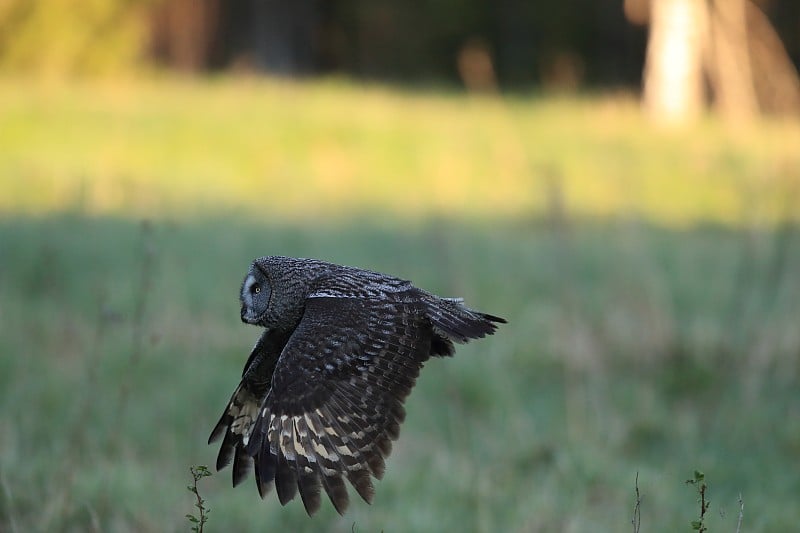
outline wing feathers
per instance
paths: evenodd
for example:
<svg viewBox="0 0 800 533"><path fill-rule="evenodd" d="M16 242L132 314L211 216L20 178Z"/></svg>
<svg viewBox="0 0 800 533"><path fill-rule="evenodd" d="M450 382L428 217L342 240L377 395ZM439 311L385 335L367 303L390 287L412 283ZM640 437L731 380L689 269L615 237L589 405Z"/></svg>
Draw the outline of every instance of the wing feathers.
<svg viewBox="0 0 800 533"><path fill-rule="evenodd" d="M218 454L216 462L216 470L219 471L230 463L233 457L235 450L235 437L232 432L228 431L225 435Z"/></svg>
<svg viewBox="0 0 800 533"><path fill-rule="evenodd" d="M344 515L349 505L349 495L345 484L341 476L337 474L338 475L326 476L322 476L322 485L335 509L340 515Z"/></svg>
<svg viewBox="0 0 800 533"><path fill-rule="evenodd" d="M295 497L297 490L297 482L294 469L288 463L285 457L279 456L277 460L277 467L275 481L276 492L280 502L283 506Z"/></svg>
<svg viewBox="0 0 800 533"><path fill-rule="evenodd" d="M304 416L301 417L294 417L290 419L294 434L293 447L295 451L295 466L297 474L298 488L307 513L312 516L320 507L320 480L317 472L318 462L309 434L309 429Z"/></svg>
<svg viewBox="0 0 800 533"><path fill-rule="evenodd" d="M258 453L255 457L255 472L256 482L260 497L263 499L273 488L276 471L276 457L269 452L269 450L265 450Z"/></svg>
<svg viewBox="0 0 800 533"><path fill-rule="evenodd" d="M253 464L253 458L247 454L245 450L242 446L238 446L235 453L232 471L232 482L234 487L238 485L247 475L252 468Z"/></svg>
<svg viewBox="0 0 800 533"><path fill-rule="evenodd" d="M346 475L351 484L366 503L371 504L374 496L374 488L368 472L366 469L360 469L356 470L348 470Z"/></svg>
<svg viewBox="0 0 800 533"><path fill-rule="evenodd" d="M298 488L306 511L309 515L313 515L319 509L321 502L321 483L318 475L314 470L309 467L305 467L298 471Z"/></svg>
<svg viewBox="0 0 800 533"><path fill-rule="evenodd" d="M212 431L210 435L208 441L208 445L218 440L225 433L228 428L230 421L226 410L220 418L218 422Z"/></svg>
<svg viewBox="0 0 800 533"><path fill-rule="evenodd" d="M362 455L358 447L349 436L353 430L344 429L338 420L337 416L333 415L326 406L319 411L324 414L324 440L327 444L326 448L331 455L335 455L338 459L340 465L343 466L340 470L349 470L357 467L365 462L365 458Z"/></svg>
<svg viewBox="0 0 800 533"><path fill-rule="evenodd" d="M368 458L367 461L369 469L373 476L377 479L382 479L385 472L385 462L383 457L379 451L376 453L371 453Z"/></svg>
<svg viewBox="0 0 800 533"><path fill-rule="evenodd" d="M391 453L393 445L392 444L392 440L389 438L385 438L383 439L379 439L376 444L380 452L386 459Z"/></svg>

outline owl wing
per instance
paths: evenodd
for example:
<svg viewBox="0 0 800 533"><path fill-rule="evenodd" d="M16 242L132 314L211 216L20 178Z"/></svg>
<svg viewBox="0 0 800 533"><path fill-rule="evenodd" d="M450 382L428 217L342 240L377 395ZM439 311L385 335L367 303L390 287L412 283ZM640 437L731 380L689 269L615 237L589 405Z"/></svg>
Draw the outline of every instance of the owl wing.
<svg viewBox="0 0 800 533"><path fill-rule="evenodd" d="M233 461L232 477L234 486L238 485L246 476L253 464L253 459L245 450L260 408L269 389L273 373L281 351L288 337L269 331L265 331L254 346L242 372L242 378L209 438L209 444L224 436L216 462L217 472Z"/></svg>
<svg viewBox="0 0 800 533"><path fill-rule="evenodd" d="M417 302L328 297L308 298L304 316L283 350L274 372L272 386L259 413L246 450L255 457L257 483L263 495L273 484L282 505L294 498L298 490L309 516L319 508L322 486L338 512L343 515L349 500L343 477L348 480L365 501L371 502L374 490L370 476L380 479L384 471L384 458L388 456L405 415L403 401L411 391L423 363L429 356L432 331Z"/></svg>

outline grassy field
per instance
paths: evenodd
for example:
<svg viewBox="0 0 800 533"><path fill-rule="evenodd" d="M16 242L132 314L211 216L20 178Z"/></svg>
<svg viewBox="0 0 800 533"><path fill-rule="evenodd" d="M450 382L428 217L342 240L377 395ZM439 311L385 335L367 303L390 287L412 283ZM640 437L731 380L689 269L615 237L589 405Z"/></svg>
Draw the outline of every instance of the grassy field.
<svg viewBox="0 0 800 533"><path fill-rule="evenodd" d="M795 468L800 447L800 235L796 225L800 127L776 122L733 130L710 120L690 132L668 133L649 131L629 101L623 100L477 99L453 94L409 93L330 82L306 85L219 81L204 86L175 81L117 86L38 87L11 81L0 88L0 413L0 531L186 531L194 499L187 489L190 465L213 464L217 449L204 444L237 379L258 330L238 322L237 290L248 261L262 254L310 256L392 272L440 294L464 296L471 305L509 319L496 336L461 348L454 359L428 362L407 404L408 415L372 507L356 501L343 519L328 504L311 520L297 501L282 509L273 494L262 503L252 482L232 490L229 470L199 482L211 510L207 531L630 531L636 474L642 497L642 531L688 531L700 512L693 488L684 483L696 468L706 472L711 506L707 521L711 531L736 531L740 493L746 506L742 531L790 531L800 522L800 479Z"/></svg>
<svg viewBox="0 0 800 533"><path fill-rule="evenodd" d="M334 81L306 84L221 79L204 84L173 82L39 86L6 80L0 86L0 209L16 214L78 208L85 213L149 216L195 214L222 210L295 219L350 217L353 212L378 216L527 217L546 209L555 193L563 195L571 212L585 216L638 215L673 226L703 221L739 223L744 215L771 221L787 215L786 193L797 202L800 171L800 128L796 123L775 121L739 128L708 120L692 131L658 132L647 126L632 98L511 98L504 100L438 92L405 93L378 87L364 89Z"/></svg>

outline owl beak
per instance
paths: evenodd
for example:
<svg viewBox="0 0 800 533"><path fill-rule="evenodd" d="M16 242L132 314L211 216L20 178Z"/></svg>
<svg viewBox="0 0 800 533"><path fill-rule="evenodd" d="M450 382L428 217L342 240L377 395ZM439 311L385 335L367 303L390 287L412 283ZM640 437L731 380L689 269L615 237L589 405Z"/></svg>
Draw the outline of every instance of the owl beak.
<svg viewBox="0 0 800 533"><path fill-rule="evenodd" d="M258 320L260 317L255 314L252 310L246 306L242 306L240 315L242 322L253 325L258 324Z"/></svg>

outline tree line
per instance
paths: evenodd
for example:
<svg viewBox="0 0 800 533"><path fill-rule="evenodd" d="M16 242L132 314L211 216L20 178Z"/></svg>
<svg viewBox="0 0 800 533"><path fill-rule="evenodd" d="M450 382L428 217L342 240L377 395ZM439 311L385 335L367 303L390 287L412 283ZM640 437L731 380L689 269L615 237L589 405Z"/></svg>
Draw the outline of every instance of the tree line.
<svg viewBox="0 0 800 533"><path fill-rule="evenodd" d="M684 70L686 101L697 100L705 85L723 103L733 98L748 76L758 82L750 95L750 107L757 98L767 110L798 92L796 70L800 60L800 3L796 0L291 0L99 0L76 2L69 0L9 0L0 4L0 71L89 74L155 67L186 72L245 71L297 76L337 73L357 78L406 83L443 84L485 90L540 87L558 89L623 87L634 88L644 84L645 98L657 102L661 94L675 94L675 72ZM676 61L664 52L676 43L689 43L689 52ZM762 85L777 70L784 70L776 87ZM749 55L756 68L753 73L737 71ZM690 22L679 18L690 12Z"/></svg>

